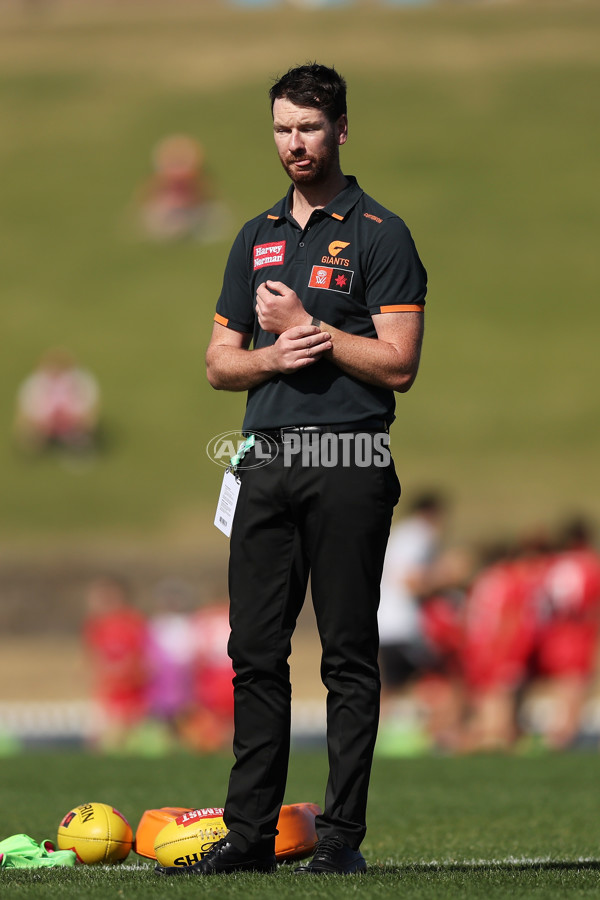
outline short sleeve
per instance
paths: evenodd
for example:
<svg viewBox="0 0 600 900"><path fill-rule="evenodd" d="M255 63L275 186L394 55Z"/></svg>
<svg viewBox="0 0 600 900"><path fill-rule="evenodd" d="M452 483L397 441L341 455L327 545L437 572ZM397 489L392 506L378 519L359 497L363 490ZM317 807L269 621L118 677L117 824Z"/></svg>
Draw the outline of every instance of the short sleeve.
<svg viewBox="0 0 600 900"><path fill-rule="evenodd" d="M366 302L371 314L408 311L423 311L427 289L427 273L420 259L410 232L403 220L397 217L391 217L383 222L369 251L366 276Z"/></svg>
<svg viewBox="0 0 600 900"><path fill-rule="evenodd" d="M253 333L255 317L253 299L248 274L248 267L245 236L243 229L238 235L232 246L226 266L221 293L217 302L215 321L233 330L247 334Z"/></svg>

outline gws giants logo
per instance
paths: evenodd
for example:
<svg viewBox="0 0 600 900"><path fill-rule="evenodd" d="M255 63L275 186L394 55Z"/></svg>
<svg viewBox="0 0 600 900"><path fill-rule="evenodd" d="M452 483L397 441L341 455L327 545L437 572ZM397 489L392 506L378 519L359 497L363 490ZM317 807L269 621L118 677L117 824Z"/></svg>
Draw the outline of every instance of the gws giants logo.
<svg viewBox="0 0 600 900"><path fill-rule="evenodd" d="M329 244L328 250L329 254L334 257L338 256L340 252L348 246L349 246L349 242L338 241L334 241Z"/></svg>
<svg viewBox="0 0 600 900"><path fill-rule="evenodd" d="M328 247L328 251L329 255L324 255L321 259L321 263L325 265L335 265L348 267L350 263L350 260L339 256L342 250L349 246L349 242L339 241L332 241Z"/></svg>

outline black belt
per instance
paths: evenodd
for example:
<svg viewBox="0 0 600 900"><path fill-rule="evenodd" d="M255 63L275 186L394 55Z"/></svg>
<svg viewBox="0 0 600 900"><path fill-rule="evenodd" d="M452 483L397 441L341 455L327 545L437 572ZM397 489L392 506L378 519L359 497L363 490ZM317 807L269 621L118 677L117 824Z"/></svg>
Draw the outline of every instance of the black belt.
<svg viewBox="0 0 600 900"><path fill-rule="evenodd" d="M361 422L329 424L323 425L285 426L275 429L252 429L244 432L244 434L255 434L259 439L261 435L279 442L284 441L287 434L328 434L378 432L388 432L389 426L385 420L369 419Z"/></svg>

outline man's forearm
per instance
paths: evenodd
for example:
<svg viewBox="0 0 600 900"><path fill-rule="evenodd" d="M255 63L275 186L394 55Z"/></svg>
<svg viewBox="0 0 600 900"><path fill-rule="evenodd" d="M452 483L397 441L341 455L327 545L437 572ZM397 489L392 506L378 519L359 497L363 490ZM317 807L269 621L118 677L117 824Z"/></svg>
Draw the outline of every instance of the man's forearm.
<svg viewBox="0 0 600 900"><path fill-rule="evenodd" d="M344 332L322 321L320 328L330 336L332 347L322 355L346 373L369 384L404 393L412 386L418 370L423 332L423 312L407 312L374 316L377 338L371 338ZM257 311L261 328L274 334L281 335L286 329L305 325L309 317L300 297L283 282L267 281L257 288Z"/></svg>
<svg viewBox="0 0 600 900"><path fill-rule="evenodd" d="M255 350L251 350L223 345L209 347L206 357L207 375L209 383L217 390L242 391L248 390L269 379L275 372L271 359L272 354L270 347Z"/></svg>
<svg viewBox="0 0 600 900"><path fill-rule="evenodd" d="M382 339L359 336L342 331L322 322L321 327L330 333L333 347L324 356L348 374L366 383L400 392L407 392L416 378L420 357L420 341L407 341L405 346L398 346Z"/></svg>
<svg viewBox="0 0 600 900"><path fill-rule="evenodd" d="M249 350L251 335L236 335L232 340L231 332L224 341L222 333L227 331L220 324L215 324L212 338L206 354L207 376L210 383L215 389L235 391L247 390L256 387L277 374L291 375L302 369L315 364L332 346L329 333L309 324L292 328L279 335L273 344L257 349Z"/></svg>

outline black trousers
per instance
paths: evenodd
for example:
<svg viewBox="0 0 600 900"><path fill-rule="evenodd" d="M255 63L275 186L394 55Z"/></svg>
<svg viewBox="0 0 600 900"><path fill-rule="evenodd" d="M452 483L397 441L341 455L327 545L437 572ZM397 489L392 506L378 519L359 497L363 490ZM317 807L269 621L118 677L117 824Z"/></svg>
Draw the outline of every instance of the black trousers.
<svg viewBox="0 0 600 900"><path fill-rule="evenodd" d="M393 510L401 491L391 458L388 466L357 465L351 453L350 465L323 466L305 465L300 453L291 459L282 452L266 466L254 469L256 451L251 451L240 465L241 488L231 537L229 576L231 634L229 648L234 670L234 761L225 807L225 822L241 850L254 843L274 841L280 808L284 798L289 758L291 689L288 660L294 628L305 597L310 572L312 596L322 648L321 677L327 691L327 735L329 774L323 814L316 819L318 838L338 834L357 849L366 831L367 795L378 722L380 692L377 613L381 575Z"/></svg>

